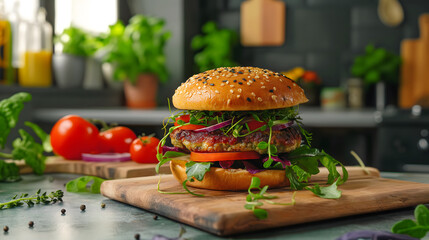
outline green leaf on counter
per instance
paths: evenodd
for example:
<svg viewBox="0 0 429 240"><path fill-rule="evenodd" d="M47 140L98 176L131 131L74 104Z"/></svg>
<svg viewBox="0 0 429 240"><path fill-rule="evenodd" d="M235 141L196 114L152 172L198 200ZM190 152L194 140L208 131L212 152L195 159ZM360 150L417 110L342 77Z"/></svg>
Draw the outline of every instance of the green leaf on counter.
<svg viewBox="0 0 429 240"><path fill-rule="evenodd" d="M13 182L21 180L20 173L19 175L19 170L18 166L14 163L8 163L4 161L0 161L0 182L4 182L2 181L9 182Z"/></svg>
<svg viewBox="0 0 429 240"><path fill-rule="evenodd" d="M426 235L429 231L429 211L428 209L425 205L421 204L415 208L414 214L416 221L414 221L410 219L406 219L396 223L392 228L392 232L394 233L401 234L405 234L419 239L425 237Z"/></svg>
<svg viewBox="0 0 429 240"><path fill-rule="evenodd" d="M66 190L69 192L85 192L96 193L96 194L100 193L100 190L101 184L106 180L101 178L93 176L83 176L70 181L66 184Z"/></svg>
<svg viewBox="0 0 429 240"><path fill-rule="evenodd" d="M20 113L24 106L24 102L27 102L31 100L32 96L28 93L21 92L13 95L9 98L0 101L0 148L4 148L7 138L12 128L16 127Z"/></svg>

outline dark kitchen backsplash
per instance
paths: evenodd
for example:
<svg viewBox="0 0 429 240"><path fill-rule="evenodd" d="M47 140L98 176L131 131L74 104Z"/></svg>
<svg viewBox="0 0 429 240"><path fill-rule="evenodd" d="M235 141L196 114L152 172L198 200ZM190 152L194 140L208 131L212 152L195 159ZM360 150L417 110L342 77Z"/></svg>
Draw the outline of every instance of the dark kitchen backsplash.
<svg viewBox="0 0 429 240"><path fill-rule="evenodd" d="M400 2L403 7L405 19L398 27L386 27L380 20L377 13L378 0L284 0L286 7L286 27L285 32L286 36L284 45L277 47L240 47L237 61L242 65L249 65L267 68L277 71L284 71L294 67L299 66L318 72L325 86L342 86L350 75L349 69L355 56L363 53L365 46L369 43L373 43L378 47L382 47L399 54L401 40L405 38L419 38L418 19L419 15L425 12L429 13L429 0L401 0ZM239 33L240 25L240 6L243 0L205 1L199 1L201 18L200 25L209 20L215 20L221 28L235 29Z"/></svg>

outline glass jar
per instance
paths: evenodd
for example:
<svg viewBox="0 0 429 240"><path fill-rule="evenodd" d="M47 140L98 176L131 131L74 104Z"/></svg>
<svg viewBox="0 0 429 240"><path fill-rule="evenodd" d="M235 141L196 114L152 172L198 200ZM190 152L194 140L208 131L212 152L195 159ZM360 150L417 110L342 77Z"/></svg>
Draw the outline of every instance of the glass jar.
<svg viewBox="0 0 429 240"><path fill-rule="evenodd" d="M20 41L21 45L20 50L21 54L19 72L19 85L26 87L48 87L52 85L52 70L51 66L52 58L52 27L46 20L46 11L44 8L40 8L36 16L36 21L33 23L28 22L21 25L19 29L20 31Z"/></svg>

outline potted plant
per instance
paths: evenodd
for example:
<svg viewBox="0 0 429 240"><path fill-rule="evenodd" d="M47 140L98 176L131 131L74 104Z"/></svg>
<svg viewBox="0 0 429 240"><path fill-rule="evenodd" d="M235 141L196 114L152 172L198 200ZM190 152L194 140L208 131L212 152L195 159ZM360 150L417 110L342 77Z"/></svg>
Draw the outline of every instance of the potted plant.
<svg viewBox="0 0 429 240"><path fill-rule="evenodd" d="M168 32L163 31L164 24L164 20L152 17L148 17L143 15L136 15L130 19L130 23L125 27L120 21L111 27L110 35L107 44L105 48L106 54L103 61L113 64L113 76L115 80L124 81L124 89L126 105L132 108L152 108L156 106L156 99L159 82L165 82L168 76L168 72L165 64L166 60L164 53L164 47L171 34Z"/></svg>
<svg viewBox="0 0 429 240"><path fill-rule="evenodd" d="M191 46L193 50L202 50L195 55L194 60L198 68L198 71L201 72L211 69L219 67L224 67L235 66L238 64L232 59L233 53L233 48L238 42L238 38L237 33L231 30L225 29L218 29L215 23L209 20L202 28L202 32L206 35L197 35L192 39Z"/></svg>
<svg viewBox="0 0 429 240"><path fill-rule="evenodd" d="M372 43L366 46L364 54L356 57L351 68L351 75L361 78L367 90L374 86L375 86L375 106L380 109L384 108L386 97L386 90L388 95L393 95L396 91L395 87L397 87L399 72L399 67L401 63L401 57L382 48L376 48ZM396 96L392 96L391 99L396 99Z"/></svg>
<svg viewBox="0 0 429 240"><path fill-rule="evenodd" d="M85 71L86 57L92 55L96 50L90 40L91 36L79 28L71 26L71 27L64 29L63 32L54 39L55 43L59 45L62 50L61 53L55 53L53 57L53 69L56 82L58 87L63 88L78 88L82 87Z"/></svg>

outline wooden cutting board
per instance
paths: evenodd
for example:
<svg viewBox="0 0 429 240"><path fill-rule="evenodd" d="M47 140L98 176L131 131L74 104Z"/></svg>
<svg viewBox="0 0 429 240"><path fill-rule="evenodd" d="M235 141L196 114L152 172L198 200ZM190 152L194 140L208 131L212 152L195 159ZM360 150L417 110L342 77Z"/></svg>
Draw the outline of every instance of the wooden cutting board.
<svg viewBox="0 0 429 240"><path fill-rule="evenodd" d="M137 177L148 176L152 176L156 174L155 169L155 164L139 164L132 161L122 162L110 162L112 163L104 162L99 163L91 162L87 162L79 160L65 160L61 157L49 157L46 162L46 166L45 173L70 173L87 175L96 176L107 179L116 179ZM21 174L31 173L33 170L22 162L17 162ZM165 165L160 168L160 173L166 174L171 173L170 169L168 165Z"/></svg>
<svg viewBox="0 0 429 240"><path fill-rule="evenodd" d="M205 195L205 197L198 197L187 194L162 194L157 191L158 176L106 181L101 185L101 193L106 197L144 209L217 235L223 236L316 221L366 213L381 211L412 206L422 203L429 203L429 184L418 183L380 178L378 169L370 168L369 176L359 167L347 167L350 174L350 180L340 187L343 195L340 199L321 199L309 191L297 191L295 206L271 205L265 202L263 208L268 211L268 218L264 220L257 219L252 212L244 208L247 192L216 191L191 188L191 190ZM168 192L183 192L182 186L176 181L172 175L166 175L161 178L160 190ZM279 197L275 202L290 202L293 192L286 188L281 189L269 189L268 193ZM326 179L327 172L324 168L319 175L315 176L312 180L316 182Z"/></svg>

